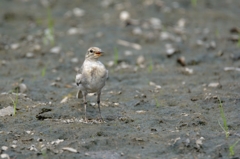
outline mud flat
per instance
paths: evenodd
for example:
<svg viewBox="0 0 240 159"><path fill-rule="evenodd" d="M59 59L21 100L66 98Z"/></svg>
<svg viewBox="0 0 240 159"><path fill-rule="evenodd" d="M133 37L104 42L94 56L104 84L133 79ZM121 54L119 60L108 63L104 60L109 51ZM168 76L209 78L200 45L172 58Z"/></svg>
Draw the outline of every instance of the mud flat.
<svg viewBox="0 0 240 159"><path fill-rule="evenodd" d="M234 0L227 0L198 1L182 0L175 2L164 0L122 1L105 0L101 1L54 1L2 0L0 7L0 110L0 150L1 158L14 158L18 159L35 158L107 158L115 159L122 158L165 158L174 159L179 158L197 159L240 158L240 153L240 89L240 27L239 14L240 1ZM84 112L83 101L75 98L76 90L74 83L75 76L84 59L85 51L91 46L98 46L107 53L101 59L109 71L109 79L103 90L101 108L105 123L100 123L96 120L98 116L98 111L96 103L96 95L88 96L88 103L87 112L89 119L89 123L83 123Z"/></svg>

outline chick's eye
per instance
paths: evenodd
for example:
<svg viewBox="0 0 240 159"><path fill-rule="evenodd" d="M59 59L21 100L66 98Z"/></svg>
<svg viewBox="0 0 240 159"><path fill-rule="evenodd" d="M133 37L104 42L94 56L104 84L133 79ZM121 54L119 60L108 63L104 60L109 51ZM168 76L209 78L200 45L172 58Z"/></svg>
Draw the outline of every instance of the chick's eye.
<svg viewBox="0 0 240 159"><path fill-rule="evenodd" d="M93 53L93 50L90 50L90 53Z"/></svg>

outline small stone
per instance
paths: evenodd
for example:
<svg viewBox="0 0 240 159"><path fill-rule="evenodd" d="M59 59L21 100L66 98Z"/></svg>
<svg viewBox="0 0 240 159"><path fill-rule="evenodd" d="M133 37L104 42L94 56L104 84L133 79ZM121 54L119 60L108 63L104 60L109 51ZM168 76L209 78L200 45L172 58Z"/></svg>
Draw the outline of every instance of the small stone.
<svg viewBox="0 0 240 159"><path fill-rule="evenodd" d="M125 11L122 11L119 16L120 20L122 21L126 21L130 19L130 15L129 12Z"/></svg>
<svg viewBox="0 0 240 159"><path fill-rule="evenodd" d="M63 98L60 103L66 103L68 100L68 96L67 96Z"/></svg>
<svg viewBox="0 0 240 159"><path fill-rule="evenodd" d="M136 112L136 113L141 114L143 114L147 112L143 110L139 110L137 111Z"/></svg>
<svg viewBox="0 0 240 159"><path fill-rule="evenodd" d="M186 57L182 56L177 59L177 63L178 63L182 66L186 66L186 63L185 58Z"/></svg>
<svg viewBox="0 0 240 159"><path fill-rule="evenodd" d="M53 47L50 51L50 52L55 54L59 54L61 50L61 47L57 46L55 47Z"/></svg>
<svg viewBox="0 0 240 159"><path fill-rule="evenodd" d="M197 148L201 148L201 147L203 143L202 144L203 140L206 140L202 137L199 138L201 139L197 139L196 142L196 146Z"/></svg>
<svg viewBox="0 0 240 159"><path fill-rule="evenodd" d="M73 58L71 60L72 63L78 63L79 61L77 57Z"/></svg>
<svg viewBox="0 0 240 159"><path fill-rule="evenodd" d="M14 43L10 45L10 48L14 50L18 49L20 46L20 44L18 43Z"/></svg>
<svg viewBox="0 0 240 159"><path fill-rule="evenodd" d="M170 57L178 51L172 46L172 45L168 43L168 44L165 45L167 56Z"/></svg>
<svg viewBox="0 0 240 159"><path fill-rule="evenodd" d="M11 145L11 148L16 148L18 146L16 145Z"/></svg>
<svg viewBox="0 0 240 159"><path fill-rule="evenodd" d="M119 106L119 103L114 103L114 106Z"/></svg>
<svg viewBox="0 0 240 159"><path fill-rule="evenodd" d="M36 52L41 51L41 46L39 44L35 44L32 49L32 51Z"/></svg>
<svg viewBox="0 0 240 159"><path fill-rule="evenodd" d="M110 67L114 66L114 61L109 61L107 64L108 67Z"/></svg>
<svg viewBox="0 0 240 159"><path fill-rule="evenodd" d="M154 18L150 18L150 20L149 20L151 25L153 29L160 30L162 26L161 25L161 20L157 18L153 17Z"/></svg>
<svg viewBox="0 0 240 159"><path fill-rule="evenodd" d="M20 83L14 83L13 85L13 89L18 92L21 93L25 93L27 91L27 87L26 84L22 83L18 84Z"/></svg>
<svg viewBox="0 0 240 159"><path fill-rule="evenodd" d="M220 86L220 83L216 82L215 83L213 82L214 83L210 83L209 82L208 87L212 87L215 88Z"/></svg>
<svg viewBox="0 0 240 159"><path fill-rule="evenodd" d="M190 139L188 137L185 141L185 146L189 146L190 144Z"/></svg>
<svg viewBox="0 0 240 159"><path fill-rule="evenodd" d="M73 15L77 17L81 17L85 15L85 11L82 9L78 8L74 8L73 11Z"/></svg>
<svg viewBox="0 0 240 159"><path fill-rule="evenodd" d="M17 144L17 140L13 140L12 142L13 144Z"/></svg>
<svg viewBox="0 0 240 159"><path fill-rule="evenodd" d="M201 40L199 38L196 42L197 45L199 46L203 46L204 44L205 43Z"/></svg>
<svg viewBox="0 0 240 159"><path fill-rule="evenodd" d="M165 40L173 40L174 38L174 36L168 32L163 31L163 32L160 33L160 39L164 41Z"/></svg>
<svg viewBox="0 0 240 159"><path fill-rule="evenodd" d="M9 148L7 146L3 146L0 148L4 151L5 151Z"/></svg>
<svg viewBox="0 0 240 159"><path fill-rule="evenodd" d="M58 139L56 140L51 142L52 145L57 145L65 140L61 139Z"/></svg>
<svg viewBox="0 0 240 159"><path fill-rule="evenodd" d="M240 71L240 68L234 67L226 67L225 66L224 71Z"/></svg>
<svg viewBox="0 0 240 159"><path fill-rule="evenodd" d="M38 151L36 147L34 146L36 145L31 145L29 148L30 151Z"/></svg>
<svg viewBox="0 0 240 159"><path fill-rule="evenodd" d="M3 154L5 153L1 154L1 158L3 159L7 158L5 159L10 159L10 158L8 154Z"/></svg>
<svg viewBox="0 0 240 159"><path fill-rule="evenodd" d="M69 151L70 152L77 153L77 150L73 148L69 147L63 147L62 150Z"/></svg>
<svg viewBox="0 0 240 159"><path fill-rule="evenodd" d="M92 106L96 106L96 103L93 102L89 104Z"/></svg>
<svg viewBox="0 0 240 159"><path fill-rule="evenodd" d="M31 52L27 52L29 53L26 53L26 57L29 58L35 57L33 56L35 55Z"/></svg>
<svg viewBox="0 0 240 159"><path fill-rule="evenodd" d="M139 65L144 64L145 60L144 56L142 55L140 55L137 59L137 64Z"/></svg>
<svg viewBox="0 0 240 159"><path fill-rule="evenodd" d="M59 82L63 79L61 77L57 77L55 80L57 82Z"/></svg>
<svg viewBox="0 0 240 159"><path fill-rule="evenodd" d="M133 55L132 51L126 50L124 53L125 56L129 56Z"/></svg>
<svg viewBox="0 0 240 159"><path fill-rule="evenodd" d="M0 116L4 116L11 115L14 113L14 108L12 106L8 106L8 107L0 109Z"/></svg>
<svg viewBox="0 0 240 159"><path fill-rule="evenodd" d="M84 30L80 28L77 28L73 27L71 28L66 32L70 35L83 34L84 32Z"/></svg>
<svg viewBox="0 0 240 159"><path fill-rule="evenodd" d="M31 131L26 131L27 134L31 134Z"/></svg>
<svg viewBox="0 0 240 159"><path fill-rule="evenodd" d="M193 69L187 68L185 68L185 72L188 74L193 74Z"/></svg>
<svg viewBox="0 0 240 159"><path fill-rule="evenodd" d="M139 27L135 27L132 32L134 35L142 35L142 33L143 33L141 28Z"/></svg>

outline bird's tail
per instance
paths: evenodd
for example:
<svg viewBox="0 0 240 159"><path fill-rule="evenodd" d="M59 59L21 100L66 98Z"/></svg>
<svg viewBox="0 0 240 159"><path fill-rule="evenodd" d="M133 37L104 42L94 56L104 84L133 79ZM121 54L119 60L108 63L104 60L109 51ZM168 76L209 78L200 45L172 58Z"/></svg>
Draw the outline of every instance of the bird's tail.
<svg viewBox="0 0 240 159"><path fill-rule="evenodd" d="M77 94L76 95L77 100L78 99L83 97L81 90L78 90Z"/></svg>

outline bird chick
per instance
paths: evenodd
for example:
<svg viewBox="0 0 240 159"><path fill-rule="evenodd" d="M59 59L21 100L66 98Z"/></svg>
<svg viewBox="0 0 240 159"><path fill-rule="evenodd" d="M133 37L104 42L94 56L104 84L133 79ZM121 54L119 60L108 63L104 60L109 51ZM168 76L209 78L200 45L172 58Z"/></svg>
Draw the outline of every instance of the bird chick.
<svg viewBox="0 0 240 159"><path fill-rule="evenodd" d="M100 48L96 47L90 47L87 52L85 56L85 59L80 70L80 73L76 75L75 81L78 88L78 92L77 93L76 98L81 98L83 97L85 113L85 121L87 122L86 112L87 102L86 97L88 93L96 93L97 95L97 102L99 111L100 119L101 120L103 120L101 113L100 104L101 89L105 86L105 82L108 77L108 71L105 67L98 59L103 53Z"/></svg>

